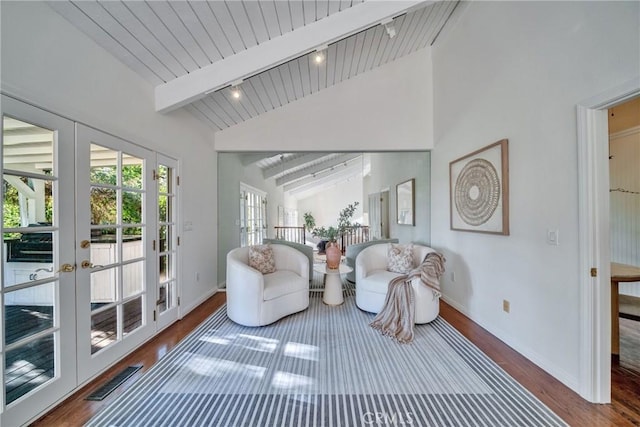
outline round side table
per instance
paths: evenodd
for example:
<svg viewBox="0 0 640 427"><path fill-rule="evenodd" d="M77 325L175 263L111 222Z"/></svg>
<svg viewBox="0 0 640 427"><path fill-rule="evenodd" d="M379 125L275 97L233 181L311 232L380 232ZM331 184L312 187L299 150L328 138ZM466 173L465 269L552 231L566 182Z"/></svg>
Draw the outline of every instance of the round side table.
<svg viewBox="0 0 640 427"><path fill-rule="evenodd" d="M342 289L342 284L341 275L346 274L354 270L353 268L343 264L340 264L338 269L331 269L327 268L326 264L314 264L314 271L325 274L325 285L323 295L323 302L328 305L339 305L343 303L344 299Z"/></svg>

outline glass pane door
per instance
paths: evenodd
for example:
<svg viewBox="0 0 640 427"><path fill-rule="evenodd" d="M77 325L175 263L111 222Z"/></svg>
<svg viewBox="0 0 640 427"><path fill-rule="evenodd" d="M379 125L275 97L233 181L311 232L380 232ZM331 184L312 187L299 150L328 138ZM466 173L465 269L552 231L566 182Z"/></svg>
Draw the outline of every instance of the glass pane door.
<svg viewBox="0 0 640 427"><path fill-rule="evenodd" d="M150 296L146 285L149 265L148 242L155 233L155 227L146 218L154 211L148 208L156 199L155 192L148 192L151 185L149 165L153 165L150 152L125 141L92 129L78 125L78 157L80 164L78 171L77 184L80 201L78 205L78 231L80 243L77 256L79 263L78 280L82 284L78 304L78 353L81 378L92 376L148 337L153 328L148 326L153 323L149 310L154 294Z"/></svg>
<svg viewBox="0 0 640 427"><path fill-rule="evenodd" d="M0 273L0 335L0 350L3 385L0 401L1 424L16 425L24 423L71 390L76 384L75 368L74 267L75 263L73 250L74 230L74 213L73 164L65 164L66 159L73 159L73 124L64 119L2 96L2 244L0 251L2 266Z"/></svg>
<svg viewBox="0 0 640 427"><path fill-rule="evenodd" d="M178 313L178 297L177 266L178 262L177 209L177 161L158 154L158 162L156 170L156 180L158 196L158 235L156 240L158 264L156 309L158 314L158 329L162 329L177 319Z"/></svg>

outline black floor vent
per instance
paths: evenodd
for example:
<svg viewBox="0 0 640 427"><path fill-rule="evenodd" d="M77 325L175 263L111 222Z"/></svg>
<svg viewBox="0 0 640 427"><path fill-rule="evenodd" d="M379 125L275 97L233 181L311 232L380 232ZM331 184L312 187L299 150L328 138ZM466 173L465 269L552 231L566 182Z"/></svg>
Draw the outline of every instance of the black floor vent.
<svg viewBox="0 0 640 427"><path fill-rule="evenodd" d="M142 365L137 365L133 366L130 366L126 368L111 379L91 394L84 400L97 401L101 401L123 383L137 371L142 368Z"/></svg>

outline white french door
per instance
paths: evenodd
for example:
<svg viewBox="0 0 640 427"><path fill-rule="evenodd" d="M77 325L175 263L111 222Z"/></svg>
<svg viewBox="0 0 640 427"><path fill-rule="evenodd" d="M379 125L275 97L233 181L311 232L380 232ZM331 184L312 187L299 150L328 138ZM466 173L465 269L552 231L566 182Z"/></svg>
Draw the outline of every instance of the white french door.
<svg viewBox="0 0 640 427"><path fill-rule="evenodd" d="M15 426L25 424L127 354L178 317L179 293L178 182L177 161L100 131L73 122L3 95L0 105L2 128L0 149L2 184L2 209L0 223L3 240L0 246L0 364L2 387L0 394L0 426Z"/></svg>
<svg viewBox="0 0 640 427"><path fill-rule="evenodd" d="M0 106L2 121L2 143L0 147L2 182L2 233L0 283L0 371L3 386L0 395L0 425L8 426L22 425L69 393L77 385L75 350L75 272L74 241L75 237L74 206L74 172L74 126L73 122L2 95Z"/></svg>
<svg viewBox="0 0 640 427"><path fill-rule="evenodd" d="M153 169L156 157L153 152L103 132L78 124L76 144L77 240L76 257L78 265L77 274L77 350L79 383L89 379L137 347L156 332L153 316L157 294L151 278L156 277L152 242L156 235L156 216L157 196L153 182Z"/></svg>
<svg viewBox="0 0 640 427"><path fill-rule="evenodd" d="M157 267L155 276L157 285L156 289L157 301L156 299L157 329L161 330L178 319L178 307L179 303L178 286L178 250L179 246L178 225L178 164L177 160L158 154L156 167L154 175L157 187L157 236L153 246L156 247Z"/></svg>

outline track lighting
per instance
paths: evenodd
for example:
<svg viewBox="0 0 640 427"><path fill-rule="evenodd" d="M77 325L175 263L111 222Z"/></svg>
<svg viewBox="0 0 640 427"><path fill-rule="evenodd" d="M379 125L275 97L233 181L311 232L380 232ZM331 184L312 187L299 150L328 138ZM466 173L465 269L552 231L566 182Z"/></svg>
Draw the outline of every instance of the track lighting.
<svg viewBox="0 0 640 427"><path fill-rule="evenodd" d="M326 58L326 51L329 47L325 45L322 46L318 47L312 56L313 60L313 62L317 65L323 64Z"/></svg>
<svg viewBox="0 0 640 427"><path fill-rule="evenodd" d="M394 25L394 21L393 18L389 18L380 22L381 25L383 25L390 39L394 38L396 35L396 29Z"/></svg>
<svg viewBox="0 0 640 427"><path fill-rule="evenodd" d="M239 86L242 84L243 80L239 80L232 83L231 84L231 88L230 93L232 98L236 100L240 99L242 95L242 93Z"/></svg>

